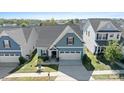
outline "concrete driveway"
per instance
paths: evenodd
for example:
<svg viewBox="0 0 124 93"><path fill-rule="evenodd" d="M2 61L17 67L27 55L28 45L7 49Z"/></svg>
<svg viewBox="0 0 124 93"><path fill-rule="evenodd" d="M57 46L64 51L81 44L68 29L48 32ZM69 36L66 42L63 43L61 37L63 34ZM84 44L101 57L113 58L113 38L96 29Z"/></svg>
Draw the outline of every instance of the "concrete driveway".
<svg viewBox="0 0 124 93"><path fill-rule="evenodd" d="M8 63L3 64L5 63L0 63L0 79L1 79L7 76L9 72L13 70L13 69L17 67L17 64L13 63L12 64Z"/></svg>
<svg viewBox="0 0 124 93"><path fill-rule="evenodd" d="M59 73L57 79L56 77L56 81L80 81L89 80L91 77L92 72L87 71L84 66L83 66L81 61L79 60L62 60L64 61L60 61L59 68Z"/></svg>

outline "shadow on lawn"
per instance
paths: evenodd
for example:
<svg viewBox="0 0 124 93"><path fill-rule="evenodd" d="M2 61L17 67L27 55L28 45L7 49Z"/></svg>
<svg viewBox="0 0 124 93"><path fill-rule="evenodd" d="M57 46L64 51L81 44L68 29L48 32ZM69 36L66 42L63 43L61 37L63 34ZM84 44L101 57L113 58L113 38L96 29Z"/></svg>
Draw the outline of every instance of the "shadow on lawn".
<svg viewBox="0 0 124 93"><path fill-rule="evenodd" d="M96 69L95 68L92 64L91 59L85 54L83 58L82 64L83 64L88 71L92 71Z"/></svg>
<svg viewBox="0 0 124 93"><path fill-rule="evenodd" d="M107 60L104 56L103 54L99 54L98 56L97 54L97 58L99 61L100 62L106 65L111 66L109 67L113 70L123 70L123 68L122 68L115 63L112 63Z"/></svg>

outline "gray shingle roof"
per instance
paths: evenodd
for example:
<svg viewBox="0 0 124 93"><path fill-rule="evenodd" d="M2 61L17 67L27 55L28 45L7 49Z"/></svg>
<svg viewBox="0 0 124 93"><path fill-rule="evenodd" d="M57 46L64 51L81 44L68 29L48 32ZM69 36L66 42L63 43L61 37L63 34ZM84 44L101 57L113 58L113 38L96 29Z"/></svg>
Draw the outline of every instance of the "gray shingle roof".
<svg viewBox="0 0 124 93"><path fill-rule="evenodd" d="M42 26L40 27L35 27L36 30L38 34L38 40L36 46L39 47L47 47L51 45L53 41L55 41L58 36L59 36L62 31L63 29L64 31L65 26Z"/></svg>
<svg viewBox="0 0 124 93"><path fill-rule="evenodd" d="M39 36L38 39L37 43L37 47L49 47L57 38L62 32L63 30L64 32L64 30L67 25L58 25L54 26L47 26L35 27L36 31L37 31ZM80 27L79 25L68 25L78 34L81 38L81 34Z"/></svg>
<svg viewBox="0 0 124 93"><path fill-rule="evenodd" d="M104 31L108 28L111 27L109 28L113 29L108 31L121 31L120 26L117 22L111 19L103 18L105 19L101 18L90 18L92 19L88 19L92 26L95 32L96 31Z"/></svg>
<svg viewBox="0 0 124 93"><path fill-rule="evenodd" d="M30 36L31 32L33 28L34 27L26 27L22 28L26 41L27 42Z"/></svg>
<svg viewBox="0 0 124 93"><path fill-rule="evenodd" d="M27 43L28 40L31 33L32 29L31 27L23 27L25 28L19 27L4 27L0 28L1 33L3 31L6 33L13 39L18 43L21 45L22 44Z"/></svg>

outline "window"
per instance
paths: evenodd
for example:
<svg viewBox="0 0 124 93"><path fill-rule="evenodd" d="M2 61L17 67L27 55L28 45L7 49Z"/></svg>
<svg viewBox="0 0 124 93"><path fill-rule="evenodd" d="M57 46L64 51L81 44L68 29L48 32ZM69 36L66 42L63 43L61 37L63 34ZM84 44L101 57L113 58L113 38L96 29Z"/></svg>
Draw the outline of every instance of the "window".
<svg viewBox="0 0 124 93"><path fill-rule="evenodd" d="M65 53L69 53L67 50Z"/></svg>
<svg viewBox="0 0 124 93"><path fill-rule="evenodd" d="M62 50L60 53L64 53Z"/></svg>
<svg viewBox="0 0 124 93"><path fill-rule="evenodd" d="M68 37L67 40L67 44L69 45L73 45L74 43L74 38L72 37Z"/></svg>
<svg viewBox="0 0 124 93"><path fill-rule="evenodd" d="M101 39L107 40L108 36L108 34L103 34L103 38Z"/></svg>
<svg viewBox="0 0 124 93"><path fill-rule="evenodd" d="M71 51L71 53L76 53L73 51Z"/></svg>
<svg viewBox="0 0 124 93"><path fill-rule="evenodd" d="M5 53L5 56L9 56L9 53Z"/></svg>
<svg viewBox="0 0 124 93"><path fill-rule="evenodd" d="M0 56L4 56L4 52L3 54L1 51Z"/></svg>
<svg viewBox="0 0 124 93"><path fill-rule="evenodd" d="M4 47L6 48L10 48L10 41L8 40L4 40Z"/></svg>
<svg viewBox="0 0 124 93"><path fill-rule="evenodd" d="M42 55L46 55L46 50L42 50Z"/></svg>
<svg viewBox="0 0 124 93"><path fill-rule="evenodd" d="M100 40L102 39L102 34L97 34L97 39Z"/></svg>
<svg viewBox="0 0 124 93"><path fill-rule="evenodd" d="M114 35L115 34L111 34L110 37L113 37Z"/></svg>
<svg viewBox="0 0 124 93"><path fill-rule="evenodd" d="M117 39L119 39L119 33L117 36Z"/></svg>
<svg viewBox="0 0 124 93"><path fill-rule="evenodd" d="M10 56L14 56L14 53L10 53Z"/></svg>
<svg viewBox="0 0 124 93"><path fill-rule="evenodd" d="M76 53L80 53L80 51L76 51Z"/></svg>
<svg viewBox="0 0 124 93"><path fill-rule="evenodd" d="M15 53L15 56L20 56L20 53Z"/></svg>

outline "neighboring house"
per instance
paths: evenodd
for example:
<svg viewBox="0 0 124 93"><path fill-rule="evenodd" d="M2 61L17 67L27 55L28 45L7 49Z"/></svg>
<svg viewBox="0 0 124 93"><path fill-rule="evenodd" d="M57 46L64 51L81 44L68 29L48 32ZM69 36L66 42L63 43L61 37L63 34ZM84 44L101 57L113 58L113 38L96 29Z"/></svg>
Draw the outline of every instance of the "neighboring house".
<svg viewBox="0 0 124 93"><path fill-rule="evenodd" d="M120 41L122 40L123 42L122 37L122 28L119 23L111 19L88 19L88 20L83 29L83 39L85 43L85 45L88 49L89 50L94 54L96 54L103 53L103 52L105 48L108 44L110 40L115 40Z"/></svg>
<svg viewBox="0 0 124 93"><path fill-rule="evenodd" d="M38 40L36 45L37 49L37 52L39 56L47 55L50 59L55 58L59 58L61 60L80 60L83 55L83 43L82 36L81 32L82 33L79 26L78 25L74 25L66 26L61 25L59 26L48 26L36 27L36 30L39 36L38 35Z"/></svg>
<svg viewBox="0 0 124 93"><path fill-rule="evenodd" d="M7 28L1 28L0 31L0 63L17 63L19 62L18 58L21 56L27 57L25 56L28 55L32 52L35 47L35 45L36 39L33 37L37 37L36 36L35 32L33 28L22 28L11 27Z"/></svg>

